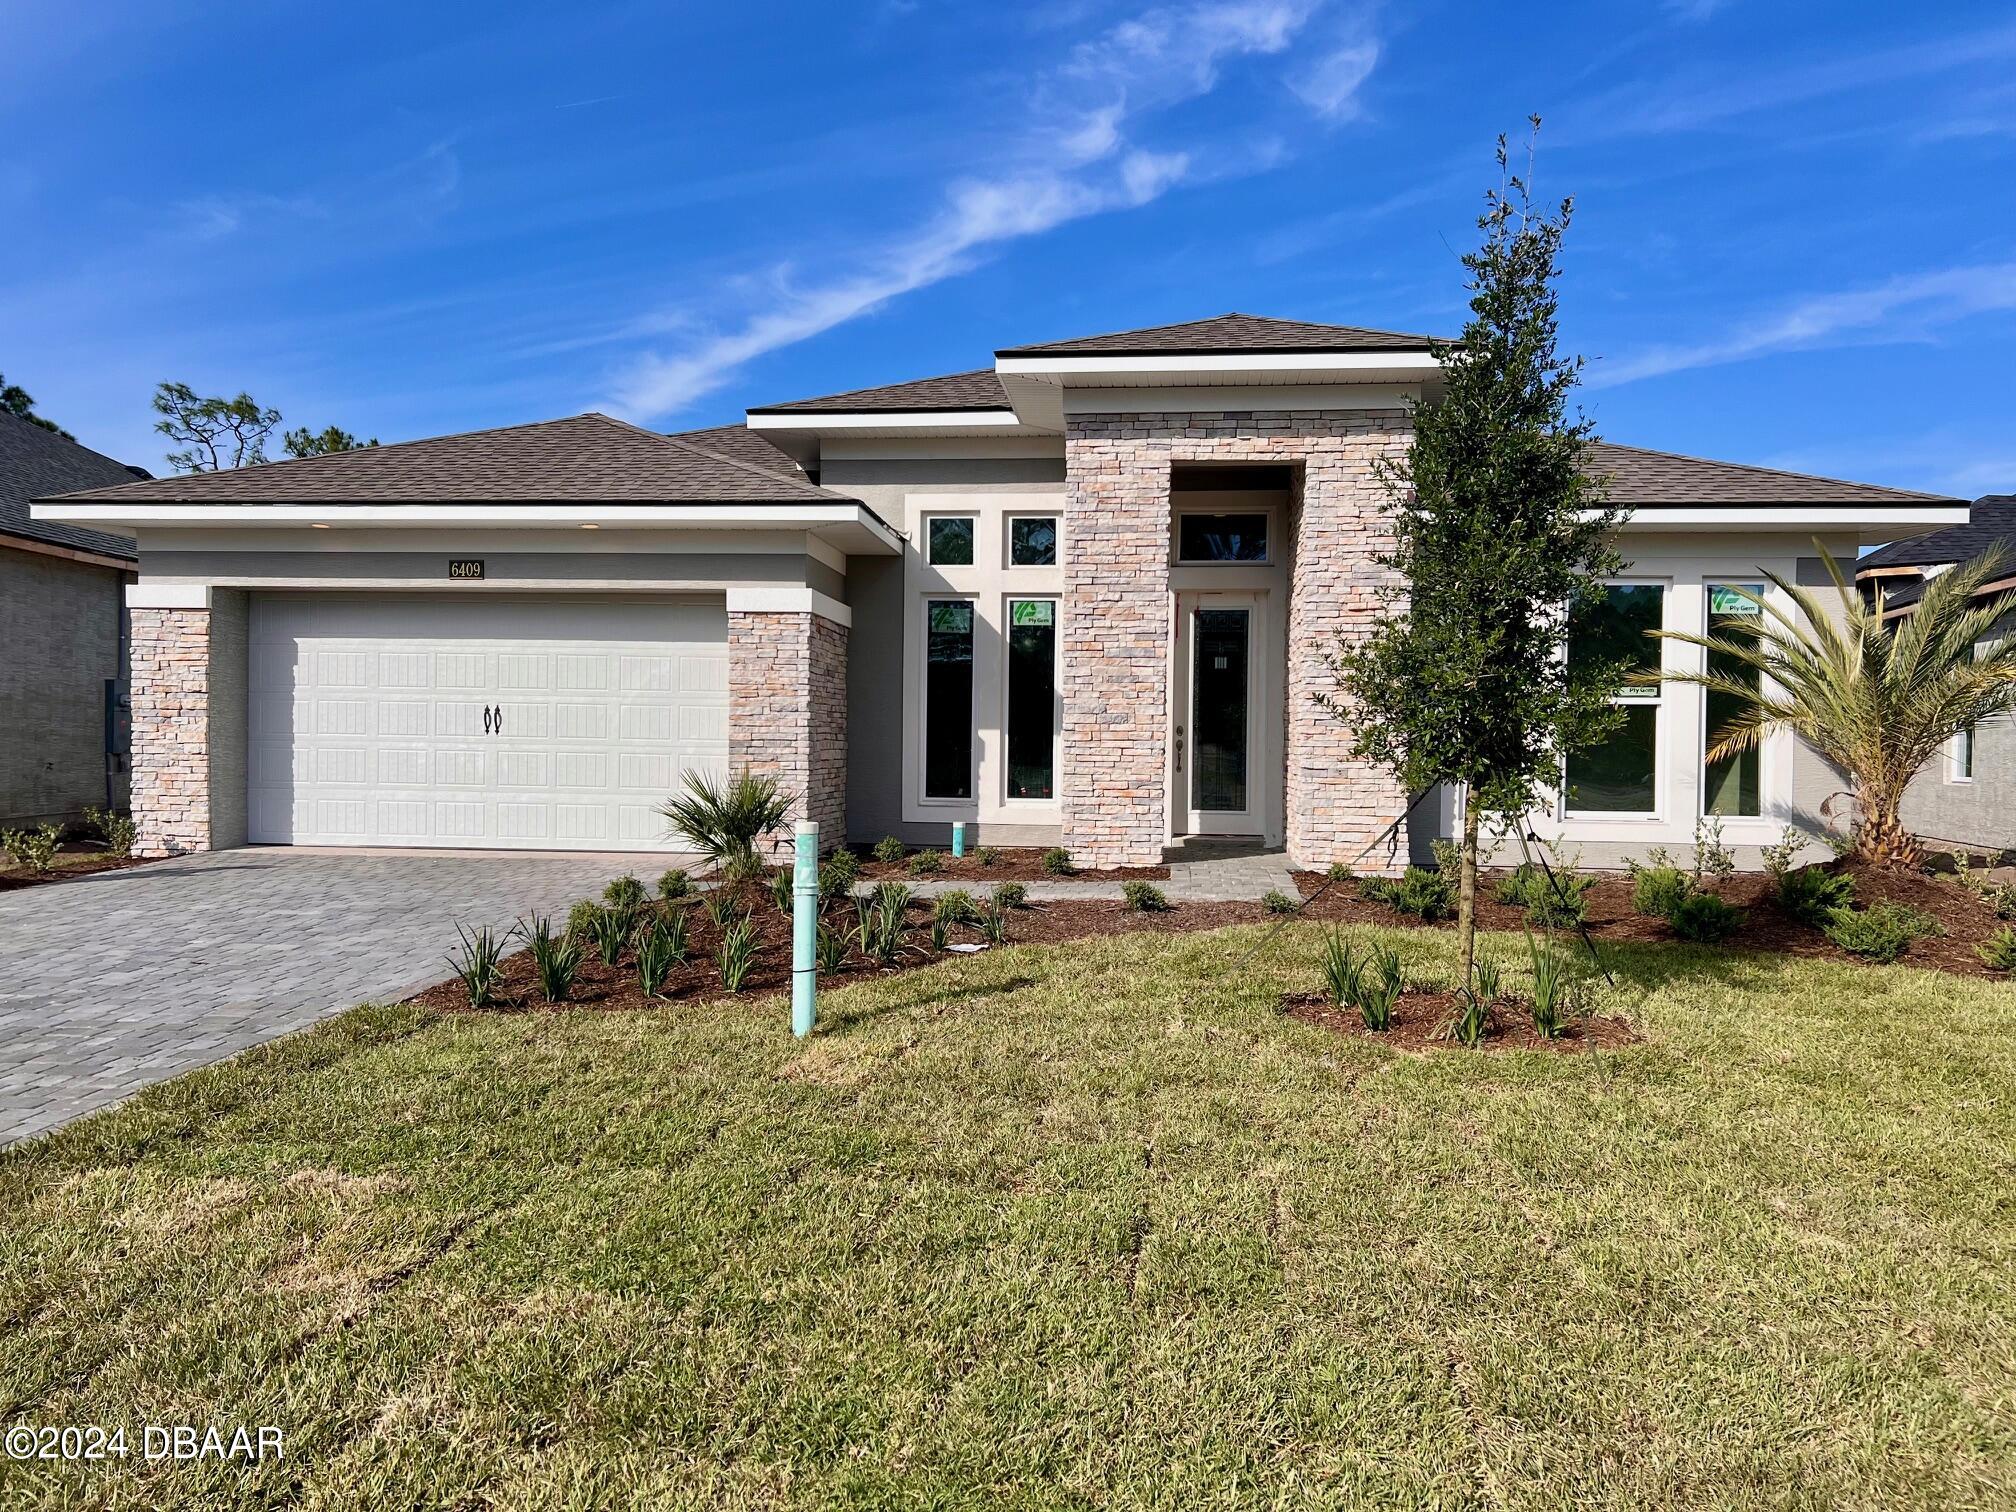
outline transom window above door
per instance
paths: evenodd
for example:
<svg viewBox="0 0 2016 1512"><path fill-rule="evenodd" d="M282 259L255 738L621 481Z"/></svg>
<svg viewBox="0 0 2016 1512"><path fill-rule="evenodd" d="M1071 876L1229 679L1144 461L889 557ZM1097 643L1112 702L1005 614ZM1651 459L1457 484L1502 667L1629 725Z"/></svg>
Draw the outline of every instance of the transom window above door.
<svg viewBox="0 0 2016 1512"><path fill-rule="evenodd" d="M1178 560L1182 563L1265 563L1268 559L1268 515L1263 512L1223 513L1185 512L1178 517Z"/></svg>
<svg viewBox="0 0 2016 1512"><path fill-rule="evenodd" d="M971 516L937 516L927 520L927 562L933 566L973 567L975 560L975 519Z"/></svg>

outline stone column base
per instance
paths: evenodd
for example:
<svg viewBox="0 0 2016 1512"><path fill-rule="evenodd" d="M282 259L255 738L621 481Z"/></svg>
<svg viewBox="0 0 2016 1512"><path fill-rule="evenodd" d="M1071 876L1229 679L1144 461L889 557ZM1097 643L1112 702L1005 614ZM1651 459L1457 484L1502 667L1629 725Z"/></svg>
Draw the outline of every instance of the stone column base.
<svg viewBox="0 0 2016 1512"><path fill-rule="evenodd" d="M776 778L784 792L796 800L796 815L818 823L823 849L846 843L847 732L846 671L848 629L816 612L730 610L728 616L729 684L729 756L732 772L747 770ZM775 841L775 851L789 850L788 832Z"/></svg>

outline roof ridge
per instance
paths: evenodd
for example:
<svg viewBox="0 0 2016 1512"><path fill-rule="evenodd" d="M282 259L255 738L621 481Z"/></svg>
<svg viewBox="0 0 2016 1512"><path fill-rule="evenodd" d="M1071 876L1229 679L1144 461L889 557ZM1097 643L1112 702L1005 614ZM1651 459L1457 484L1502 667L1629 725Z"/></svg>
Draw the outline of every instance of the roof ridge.
<svg viewBox="0 0 2016 1512"><path fill-rule="evenodd" d="M1600 437L1591 437L1593 443L1647 456L1670 458L1772 476L1796 479L1803 481L1835 484L1848 488L1881 492L1900 496L1936 501L1948 501L1952 496L1853 481L1826 475L1800 473L1791 470L1662 450L1613 441Z"/></svg>

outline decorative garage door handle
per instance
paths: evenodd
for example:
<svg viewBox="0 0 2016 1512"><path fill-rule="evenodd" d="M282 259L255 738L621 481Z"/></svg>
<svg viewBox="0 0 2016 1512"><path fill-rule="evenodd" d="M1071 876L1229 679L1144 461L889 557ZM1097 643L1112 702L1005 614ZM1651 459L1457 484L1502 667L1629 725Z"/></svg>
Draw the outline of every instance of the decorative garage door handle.
<svg viewBox="0 0 2016 1512"><path fill-rule="evenodd" d="M502 726L502 711L501 705L494 708L493 713L496 733L501 734Z"/></svg>
<svg viewBox="0 0 2016 1512"><path fill-rule="evenodd" d="M483 718L484 728L486 735L490 734L492 730L492 718L490 706L485 706L483 712Z"/></svg>

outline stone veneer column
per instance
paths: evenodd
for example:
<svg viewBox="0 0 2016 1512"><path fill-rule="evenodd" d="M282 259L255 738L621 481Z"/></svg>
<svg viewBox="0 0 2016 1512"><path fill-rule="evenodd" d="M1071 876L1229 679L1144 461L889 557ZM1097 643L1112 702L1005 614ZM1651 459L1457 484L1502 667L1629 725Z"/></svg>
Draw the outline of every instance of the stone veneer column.
<svg viewBox="0 0 2016 1512"><path fill-rule="evenodd" d="M846 668L848 629L817 613L733 610L728 613L729 697L729 756L732 771L750 770L777 778L784 792L799 800L798 813L819 824L822 847L842 845L846 839L847 732ZM789 849L788 834L774 848Z"/></svg>
<svg viewBox="0 0 2016 1512"><path fill-rule="evenodd" d="M1371 559L1388 546L1375 461L1403 454L1410 427L1400 412L1357 410L1082 414L1068 417L1066 442L1063 814L1065 844L1084 865L1132 865L1157 863L1168 828L1166 811L1173 613L1169 584L1171 468L1184 463L1299 464L1303 472L1284 547L1291 553L1284 724L1286 837L1290 858L1305 867L1352 859L1405 809L1405 795L1384 771L1349 759L1351 731L1315 705L1314 694L1332 688L1323 653L1368 629L1379 613L1382 572ZM1362 862L1376 868L1384 853Z"/></svg>
<svg viewBox="0 0 2016 1512"><path fill-rule="evenodd" d="M135 854L163 857L211 848L210 739L210 610L206 608L132 608L130 612L131 803L136 829Z"/></svg>
<svg viewBox="0 0 2016 1512"><path fill-rule="evenodd" d="M1064 844L1079 865L1098 867L1159 864L1166 836L1171 606L1169 590L1170 520L1168 447L1145 417L1097 415L1070 418L1067 425L1062 660L1063 724L1060 787Z"/></svg>

